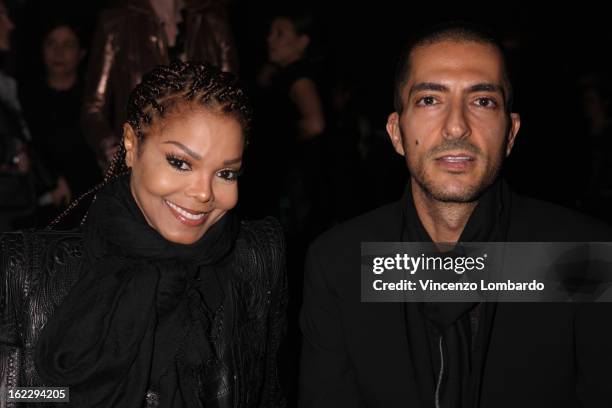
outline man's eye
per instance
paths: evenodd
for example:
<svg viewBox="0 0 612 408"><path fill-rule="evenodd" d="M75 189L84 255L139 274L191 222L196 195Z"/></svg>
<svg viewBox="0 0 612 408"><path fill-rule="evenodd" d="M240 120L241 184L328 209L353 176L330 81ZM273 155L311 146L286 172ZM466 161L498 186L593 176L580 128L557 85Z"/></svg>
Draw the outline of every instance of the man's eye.
<svg viewBox="0 0 612 408"><path fill-rule="evenodd" d="M190 163L175 156L171 155L167 155L166 158L167 162L173 167L179 171L187 171L191 169Z"/></svg>
<svg viewBox="0 0 612 408"><path fill-rule="evenodd" d="M434 97L428 96L424 96L426 97L419 98L417 101L417 105L420 106L428 106L436 104L436 101Z"/></svg>
<svg viewBox="0 0 612 408"><path fill-rule="evenodd" d="M217 176L225 180L226 181L232 182L237 180L237 179L241 172L237 171L228 169L225 169L220 171L217 174Z"/></svg>
<svg viewBox="0 0 612 408"><path fill-rule="evenodd" d="M496 101L490 98L486 97L483 97L476 99L475 103L479 106L482 107L489 108L493 108L497 107L497 105Z"/></svg>

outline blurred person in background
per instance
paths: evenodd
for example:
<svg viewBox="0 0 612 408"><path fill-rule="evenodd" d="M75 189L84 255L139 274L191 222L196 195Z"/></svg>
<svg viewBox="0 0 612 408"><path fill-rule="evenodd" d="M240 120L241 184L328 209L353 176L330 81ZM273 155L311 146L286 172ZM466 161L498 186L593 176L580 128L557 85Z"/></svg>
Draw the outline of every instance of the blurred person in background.
<svg viewBox="0 0 612 408"><path fill-rule="evenodd" d="M31 214L36 204L36 197L32 161L27 149L27 144L30 139L30 133L23 117L18 97L16 80L5 71L7 55L11 48L10 36L15 27L10 17L4 1L0 0L0 232L13 229L18 218Z"/></svg>
<svg viewBox="0 0 612 408"><path fill-rule="evenodd" d="M104 11L100 17L90 52L82 115L83 126L87 140L97 156L99 165L105 169L116 150L125 116L123 109L127 102L128 94L140 81L143 74L160 64L167 64L176 59L184 61L203 61L219 66L222 70L237 72L237 56L228 19L226 0L124 0L116 7Z"/></svg>
<svg viewBox="0 0 612 408"><path fill-rule="evenodd" d="M261 128L257 129L262 135L259 146L254 146L253 161L257 167L254 171L264 177L276 168L283 168L283 181L276 186L269 186L274 190L267 195L269 199L277 201L268 205L276 208L291 239L306 242L325 226L324 213L320 202L324 194L325 180L321 173L323 157L323 143L326 126L323 103L318 83L317 67L310 56L315 36L315 21L311 15L302 11L290 11L273 18L267 38L268 62L263 68L258 79L262 88L262 100L259 106Z"/></svg>
<svg viewBox="0 0 612 408"><path fill-rule="evenodd" d="M30 126L32 137L32 145L53 177L56 187L41 199L42 208L38 211L37 224L42 226L58 215L58 210L67 205L72 198L76 198L100 181L101 175L95 161L95 157L85 142L79 119L83 86L79 68L85 54L78 31L69 21L55 21L44 30L41 43L41 51L44 71L37 80L25 82L20 89L25 118Z"/></svg>
<svg viewBox="0 0 612 408"><path fill-rule="evenodd" d="M241 189L242 204L241 211L252 218L270 215L279 217L287 236L289 301L288 314L288 331L285 349L288 353L281 359L282 379L290 399L297 391L297 354L290 351L299 348L298 314L301 296L303 260L306 246L311 238L328 225L325 203L329 196L326 191L329 174L324 157L324 145L326 126L323 100L319 86L318 64L313 45L316 49L315 22L312 16L302 10L274 13L267 37L267 61L258 75L258 99L255 104L254 142L245 153L245 181Z"/></svg>

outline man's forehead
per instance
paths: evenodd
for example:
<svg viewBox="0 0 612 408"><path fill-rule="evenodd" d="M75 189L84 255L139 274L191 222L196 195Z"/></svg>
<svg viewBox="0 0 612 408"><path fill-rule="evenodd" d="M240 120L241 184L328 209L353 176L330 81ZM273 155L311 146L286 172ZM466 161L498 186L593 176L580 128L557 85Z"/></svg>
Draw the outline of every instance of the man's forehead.
<svg viewBox="0 0 612 408"><path fill-rule="evenodd" d="M504 76L503 69L503 60L500 52L493 45L467 41L442 41L431 44L422 45L414 49L410 56L410 71L406 83L411 84L422 82L442 83L449 86L460 85L468 87L477 83L496 83L502 85Z"/></svg>

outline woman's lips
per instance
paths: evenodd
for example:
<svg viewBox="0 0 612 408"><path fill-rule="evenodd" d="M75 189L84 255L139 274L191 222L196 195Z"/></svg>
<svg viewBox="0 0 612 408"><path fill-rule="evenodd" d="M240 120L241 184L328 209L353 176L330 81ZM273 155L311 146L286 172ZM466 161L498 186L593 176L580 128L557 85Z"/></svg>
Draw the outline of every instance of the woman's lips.
<svg viewBox="0 0 612 408"><path fill-rule="evenodd" d="M189 226L199 226L203 224L207 219L211 211L205 212L196 212L188 210L173 203L167 200L163 200L169 209L172 214L182 223Z"/></svg>

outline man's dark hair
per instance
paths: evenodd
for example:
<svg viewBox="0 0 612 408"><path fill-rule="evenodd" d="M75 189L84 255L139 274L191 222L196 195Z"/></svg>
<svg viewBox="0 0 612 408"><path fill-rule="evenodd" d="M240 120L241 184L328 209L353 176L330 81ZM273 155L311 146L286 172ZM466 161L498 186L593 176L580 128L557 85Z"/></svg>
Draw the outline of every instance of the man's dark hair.
<svg viewBox="0 0 612 408"><path fill-rule="evenodd" d="M503 76L505 95L505 110L509 113L512 108L513 95L512 86L509 77L507 62L504 53L503 48L498 40L486 29L470 23L462 22L451 22L434 26L433 28L420 32L409 40L402 52L397 65L394 84L394 108L397 113L401 114L403 110L402 91L408 80L411 68L410 64L411 56L414 50L419 47L439 43L444 41L467 42L473 42L486 45L490 45L498 49L502 57L503 71Z"/></svg>

